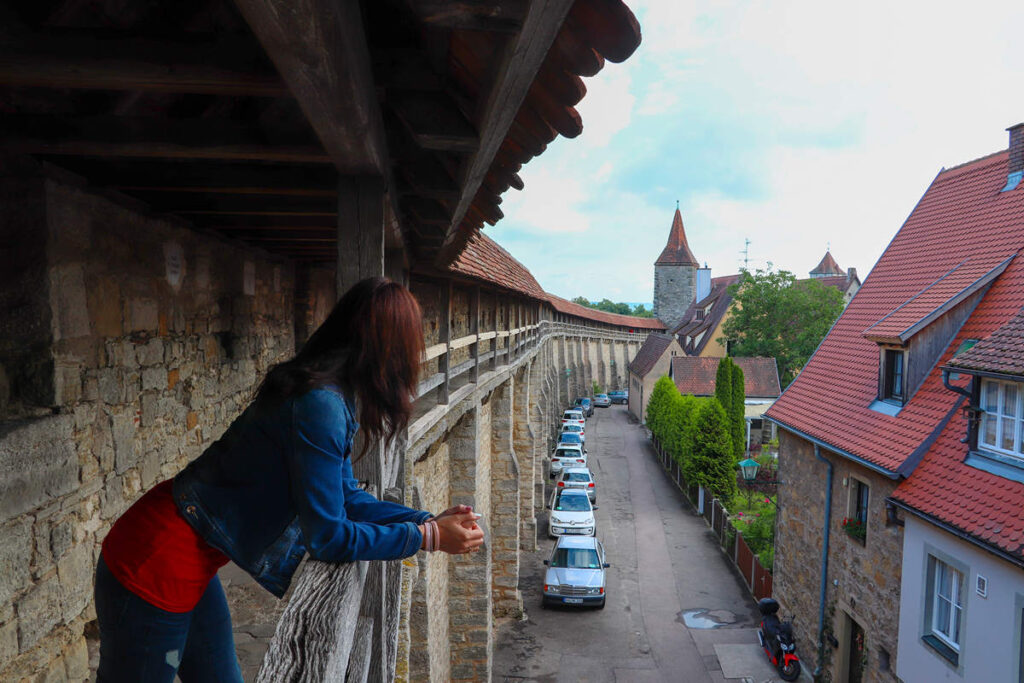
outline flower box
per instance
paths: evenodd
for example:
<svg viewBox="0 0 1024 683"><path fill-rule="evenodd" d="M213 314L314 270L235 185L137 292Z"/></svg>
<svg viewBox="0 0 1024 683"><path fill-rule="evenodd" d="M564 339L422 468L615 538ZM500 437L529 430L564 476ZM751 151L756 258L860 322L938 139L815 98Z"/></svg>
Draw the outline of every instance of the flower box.
<svg viewBox="0 0 1024 683"><path fill-rule="evenodd" d="M866 538L867 528L865 523L855 518L844 518L842 521L842 527L846 534L864 544Z"/></svg>

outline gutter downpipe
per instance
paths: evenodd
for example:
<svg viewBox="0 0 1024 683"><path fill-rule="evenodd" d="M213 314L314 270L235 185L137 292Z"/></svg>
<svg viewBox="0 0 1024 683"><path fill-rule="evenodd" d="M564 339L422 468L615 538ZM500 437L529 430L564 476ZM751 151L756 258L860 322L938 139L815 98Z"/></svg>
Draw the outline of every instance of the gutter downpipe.
<svg viewBox="0 0 1024 683"><path fill-rule="evenodd" d="M817 666L812 674L816 680L821 675L825 649L824 636L825 606L827 587L828 563L828 556L830 535L833 471L833 463L821 455L819 444L814 444L814 454L816 458L828 466L826 482L826 491L824 533L822 552L819 603L818 650Z"/></svg>

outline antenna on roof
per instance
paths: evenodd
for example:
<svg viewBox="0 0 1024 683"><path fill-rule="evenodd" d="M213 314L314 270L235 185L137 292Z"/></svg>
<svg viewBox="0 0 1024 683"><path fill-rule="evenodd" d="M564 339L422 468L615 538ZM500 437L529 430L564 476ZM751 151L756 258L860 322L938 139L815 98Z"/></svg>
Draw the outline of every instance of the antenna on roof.
<svg viewBox="0 0 1024 683"><path fill-rule="evenodd" d="M743 255L744 270L749 271L749 247L752 241L748 238L745 238L745 244L744 249L739 252Z"/></svg>

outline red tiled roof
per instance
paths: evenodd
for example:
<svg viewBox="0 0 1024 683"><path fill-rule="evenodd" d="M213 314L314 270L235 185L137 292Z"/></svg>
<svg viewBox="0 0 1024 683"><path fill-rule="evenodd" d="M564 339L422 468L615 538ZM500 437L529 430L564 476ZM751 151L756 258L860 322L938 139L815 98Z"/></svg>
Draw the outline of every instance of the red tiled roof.
<svg viewBox="0 0 1024 683"><path fill-rule="evenodd" d="M697 396L714 396L716 376L721 358L682 356L673 357L672 371L675 384L681 393ZM731 359L744 371L745 394L749 398L777 398L781 392L776 362L774 358L758 357L735 357Z"/></svg>
<svg viewBox="0 0 1024 683"><path fill-rule="evenodd" d="M577 304L545 292L527 268L513 257L493 239L482 233L476 233L469 240L463 250L449 268L452 272L478 279L499 287L515 291L538 300L548 302L559 312L603 323L642 330L664 330L664 324L656 318L646 318L608 313Z"/></svg>
<svg viewBox="0 0 1024 683"><path fill-rule="evenodd" d="M999 192L1005 184L1007 155L1005 151L939 173L822 344L800 374L768 412L768 416L793 429L894 473L944 418L959 396L942 387L941 373L934 369L895 417L869 409L877 394L879 345L863 336L864 331L915 297L966 259L984 273L1014 255L1024 244L1024 191ZM991 285L983 300L940 359L940 364L948 361L968 330L973 338L986 338L1024 306L1024 259L1015 259ZM949 499L956 500L956 492L946 492Z"/></svg>
<svg viewBox="0 0 1024 683"><path fill-rule="evenodd" d="M480 279L503 288L515 290L536 299L547 300L547 295L528 269L519 262L495 241L483 233L475 233L468 241L465 247L449 268L454 272Z"/></svg>
<svg viewBox="0 0 1024 683"><path fill-rule="evenodd" d="M649 318L609 313L581 305L545 292L545 298L558 312L618 326L624 326L646 330L664 330L666 325L656 318Z"/></svg>
<svg viewBox="0 0 1024 683"><path fill-rule="evenodd" d="M1010 321L968 350L960 354L947 364L951 367L1009 375L1024 375L1024 307Z"/></svg>
<svg viewBox="0 0 1024 683"><path fill-rule="evenodd" d="M634 358L628 365L628 370L642 378L650 372L672 342L672 336L658 333L651 333L644 342Z"/></svg>
<svg viewBox="0 0 1024 683"><path fill-rule="evenodd" d="M834 259L828 250L817 266L811 271L810 270L811 275L819 274L834 275L845 275L845 273Z"/></svg>
<svg viewBox="0 0 1024 683"><path fill-rule="evenodd" d="M805 283L813 281L818 282L827 287L834 287L844 294L848 291L854 280L846 275L831 275L829 276L799 279L795 282L800 283Z"/></svg>
<svg viewBox="0 0 1024 683"><path fill-rule="evenodd" d="M1009 258L1000 263L993 263L999 256L974 260L970 257L958 264L949 272L944 274L866 330L864 336L874 341L884 343L903 344L915 333L936 319L944 311L968 297L1003 272L1008 264Z"/></svg>
<svg viewBox="0 0 1024 683"><path fill-rule="evenodd" d="M677 207L675 213L666 246L656 261L654 265L690 265L695 266L699 265L688 245L680 211Z"/></svg>

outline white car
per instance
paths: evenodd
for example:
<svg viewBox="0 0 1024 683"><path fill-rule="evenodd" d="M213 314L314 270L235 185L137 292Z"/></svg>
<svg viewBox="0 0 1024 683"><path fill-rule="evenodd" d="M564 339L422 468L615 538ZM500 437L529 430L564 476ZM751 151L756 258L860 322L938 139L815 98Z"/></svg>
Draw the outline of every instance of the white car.
<svg viewBox="0 0 1024 683"><path fill-rule="evenodd" d="M562 425L561 432L562 434L569 433L577 433L585 444L586 435L584 426L578 424L568 423Z"/></svg>
<svg viewBox="0 0 1024 683"><path fill-rule="evenodd" d="M604 607L606 600L606 569L610 566L606 559L604 547L595 537L572 537L562 536L556 543L550 559L543 562L547 567L543 587L542 605L555 604Z"/></svg>
<svg viewBox="0 0 1024 683"><path fill-rule="evenodd" d="M585 426L585 418L582 411L575 409L569 409L564 411L561 421L561 425L572 424L577 424L581 426Z"/></svg>
<svg viewBox="0 0 1024 683"><path fill-rule="evenodd" d="M587 463L587 455L580 444L559 444L553 452L550 465L550 476L554 477L560 475L565 467L586 467Z"/></svg>
<svg viewBox="0 0 1024 683"><path fill-rule="evenodd" d="M556 489L550 505L549 524L549 536L554 537L565 535L594 536L596 532L596 519L594 513L596 506L592 505L586 492L573 489Z"/></svg>
<svg viewBox="0 0 1024 683"><path fill-rule="evenodd" d="M557 488L584 490L590 499L591 503L596 503L596 481L592 472L589 468L581 466L567 466L562 469L561 476L557 483Z"/></svg>

